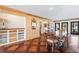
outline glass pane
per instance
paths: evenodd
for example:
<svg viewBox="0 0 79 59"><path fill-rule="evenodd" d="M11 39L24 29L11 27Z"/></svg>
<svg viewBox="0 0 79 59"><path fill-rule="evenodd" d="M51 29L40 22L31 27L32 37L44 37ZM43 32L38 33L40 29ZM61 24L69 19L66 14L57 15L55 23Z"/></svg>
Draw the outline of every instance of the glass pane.
<svg viewBox="0 0 79 59"><path fill-rule="evenodd" d="M71 29L72 33L78 33L78 22L73 22L71 23L72 27L71 26L72 29L72 31Z"/></svg>
<svg viewBox="0 0 79 59"><path fill-rule="evenodd" d="M58 23L54 24L56 25L56 31L59 30L60 30L60 23Z"/></svg>
<svg viewBox="0 0 79 59"><path fill-rule="evenodd" d="M62 25L62 35L66 36L68 32L68 22L63 22Z"/></svg>
<svg viewBox="0 0 79 59"><path fill-rule="evenodd" d="M74 31L74 32L78 32L78 23L74 23L74 29L73 27Z"/></svg>

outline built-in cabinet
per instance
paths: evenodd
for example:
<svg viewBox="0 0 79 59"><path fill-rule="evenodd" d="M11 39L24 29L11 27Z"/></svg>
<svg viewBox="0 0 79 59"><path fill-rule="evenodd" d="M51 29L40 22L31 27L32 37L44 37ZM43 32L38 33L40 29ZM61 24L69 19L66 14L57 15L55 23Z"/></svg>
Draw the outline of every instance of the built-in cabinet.
<svg viewBox="0 0 79 59"><path fill-rule="evenodd" d="M16 42L20 41L25 40L25 32L24 34L25 30L23 29L8 29L6 30L0 30L0 45L3 45Z"/></svg>

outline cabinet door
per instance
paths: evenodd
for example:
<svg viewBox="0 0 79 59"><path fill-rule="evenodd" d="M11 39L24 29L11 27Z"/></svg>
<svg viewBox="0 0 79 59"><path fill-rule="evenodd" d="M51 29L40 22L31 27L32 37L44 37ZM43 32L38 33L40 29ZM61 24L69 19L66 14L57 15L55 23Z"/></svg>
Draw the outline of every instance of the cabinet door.
<svg viewBox="0 0 79 59"><path fill-rule="evenodd" d="M18 33L18 40L23 40L24 38L24 30L19 30Z"/></svg>
<svg viewBox="0 0 79 59"><path fill-rule="evenodd" d="M0 31L0 44L4 44L7 43L7 31Z"/></svg>
<svg viewBox="0 0 79 59"><path fill-rule="evenodd" d="M11 30L9 36L10 39L8 40L11 42L17 41L17 30Z"/></svg>

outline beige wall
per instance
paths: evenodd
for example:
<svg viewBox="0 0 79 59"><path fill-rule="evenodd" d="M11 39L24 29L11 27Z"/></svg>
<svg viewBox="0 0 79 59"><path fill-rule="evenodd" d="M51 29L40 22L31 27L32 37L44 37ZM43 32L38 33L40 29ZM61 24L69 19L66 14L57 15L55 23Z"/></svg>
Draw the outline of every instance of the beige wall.
<svg viewBox="0 0 79 59"><path fill-rule="evenodd" d="M27 39L31 39L36 38L40 36L39 33L40 35L39 30L39 18L31 16L27 16L26 25L27 30L26 28L27 35ZM37 23L37 28L36 29L32 29L32 21L34 17Z"/></svg>
<svg viewBox="0 0 79 59"><path fill-rule="evenodd" d="M40 25L39 27L41 21L42 24L42 29L41 30L43 34L44 32L44 24L47 23L47 25L49 21L46 19L39 17L35 17L37 16L30 15L26 13L24 13L20 11L13 9L2 6L0 6L0 10L2 11L6 11L8 13L17 15L22 16L26 18L26 38L27 40L35 38L40 37L40 31L39 33L40 29ZM37 23L37 28L36 29L32 29L32 21L34 17Z"/></svg>
<svg viewBox="0 0 79 59"><path fill-rule="evenodd" d="M40 31L39 33L40 29L40 21L42 25L42 29L41 30L43 34L44 32L44 25L45 23L48 24L48 20L43 19L35 17L31 16L27 16L26 24L27 26L26 25L27 31L27 39L31 39L35 38L40 37ZM37 23L37 28L36 29L32 29L32 25L31 25L33 17L34 18L35 18Z"/></svg>

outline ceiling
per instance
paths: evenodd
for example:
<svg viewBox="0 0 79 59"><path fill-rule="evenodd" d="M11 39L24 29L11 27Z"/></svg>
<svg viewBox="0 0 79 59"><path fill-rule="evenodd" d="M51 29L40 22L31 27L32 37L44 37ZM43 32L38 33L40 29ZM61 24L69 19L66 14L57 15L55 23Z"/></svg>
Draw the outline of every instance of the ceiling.
<svg viewBox="0 0 79 59"><path fill-rule="evenodd" d="M73 18L79 17L79 5L7 5L7 7L13 8L19 10L29 13L39 16L41 16L49 19L56 20L64 19Z"/></svg>

